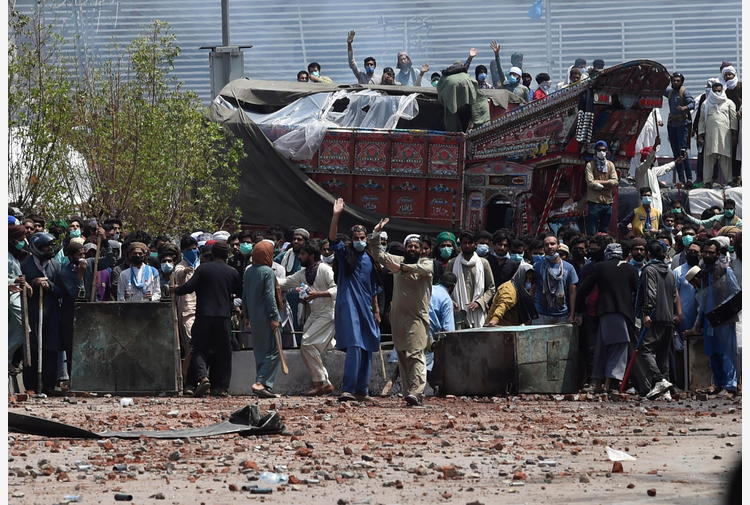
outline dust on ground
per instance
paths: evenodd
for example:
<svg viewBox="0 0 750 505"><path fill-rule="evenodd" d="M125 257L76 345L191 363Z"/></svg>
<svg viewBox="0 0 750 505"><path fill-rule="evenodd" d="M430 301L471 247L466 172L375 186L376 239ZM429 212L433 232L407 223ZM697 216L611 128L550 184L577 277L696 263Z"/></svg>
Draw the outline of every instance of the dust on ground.
<svg viewBox="0 0 750 505"><path fill-rule="evenodd" d="M370 505L404 503L456 504L527 503L590 503L713 504L725 501L730 473L741 457L741 399L710 399L692 394L670 403L641 400L615 401L591 395L529 395L507 398L427 398L424 407L406 408L399 398L378 398L376 405L337 402L335 398L287 397L262 401L251 397L205 398L135 397L133 406L121 407L118 397L81 397L34 399L11 403L8 410L72 424L93 431L137 429L178 429L204 426L227 419L230 413L249 403L257 403L262 411L277 410L287 429L282 435L248 437L233 435L182 440L76 440L9 434L9 503L50 505L76 499L83 503L113 503L117 493L131 495L136 503L207 504L249 503ZM607 458L606 445L627 452L638 460L621 462L622 468ZM277 485L258 480L262 471L287 474L289 483ZM253 487L271 488L272 494L251 494Z"/></svg>

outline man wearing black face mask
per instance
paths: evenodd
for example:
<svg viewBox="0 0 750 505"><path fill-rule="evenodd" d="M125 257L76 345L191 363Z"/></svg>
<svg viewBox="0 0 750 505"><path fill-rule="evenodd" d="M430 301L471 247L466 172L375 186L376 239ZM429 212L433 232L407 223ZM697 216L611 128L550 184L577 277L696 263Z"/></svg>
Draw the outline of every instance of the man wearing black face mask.
<svg viewBox="0 0 750 505"><path fill-rule="evenodd" d="M636 307L636 316L641 318L642 326L648 328L638 356L653 387L646 396L650 401L662 395L671 400L669 392L673 385L668 381L669 373L669 360L675 323L680 324L682 317L681 304L674 277L665 262L666 249L663 243L657 240L651 240L647 245L649 260L643 269L639 284Z"/></svg>
<svg viewBox="0 0 750 505"><path fill-rule="evenodd" d="M684 250L685 263L677 267L672 270L680 297L683 319L678 326L680 334L693 327L697 314L696 288L686 279L687 272L693 267L699 264L701 257L702 242L696 242L692 241Z"/></svg>
<svg viewBox="0 0 750 505"><path fill-rule="evenodd" d="M572 240L570 247L571 249L571 257L569 261L572 264L580 278L582 274L582 270L587 261L586 256L588 247L588 243L586 239L582 237L579 237ZM598 245L594 247L597 249Z"/></svg>
<svg viewBox="0 0 750 505"><path fill-rule="evenodd" d="M645 266L646 248L646 242L643 238L637 237L630 242L630 259L628 262L637 272L640 276L642 268Z"/></svg>
<svg viewBox="0 0 750 505"><path fill-rule="evenodd" d="M384 218L374 229L369 239L369 250L374 259L392 272L394 285L390 319L394 345L398 355L400 375L406 403L412 407L422 403L424 389L426 382L426 361L424 352L428 347L429 342L428 338L430 325L429 310L431 295L433 262L428 258L420 258L421 241L419 235L413 234L406 237L404 244L406 251L403 257L386 253L380 249L380 232L387 223L389 218Z"/></svg>
<svg viewBox="0 0 750 505"><path fill-rule="evenodd" d="M158 302L161 298L161 290L159 282L159 274L155 267L145 264L148 248L144 243L138 242L131 242L128 247L127 253L130 267L122 271L119 278L117 297L118 301L153 301Z"/></svg>
<svg viewBox="0 0 750 505"><path fill-rule="evenodd" d="M695 325L690 334L704 334L705 352L709 357L713 376L714 392L724 397L732 397L737 394L738 377L736 363L737 336L736 332L737 314L714 326L706 315L715 309L725 301L731 299L741 291L733 270L719 257L727 254L727 247L717 237L704 244L702 249L703 271L699 273L702 288L698 293L698 312Z"/></svg>
<svg viewBox="0 0 750 505"><path fill-rule="evenodd" d="M63 293L60 262L53 259L55 252L53 248L54 238L51 234L42 232L33 234L29 240L29 249L31 253L21 264L21 270L26 282L32 286L33 294L29 300L29 315L31 346L35 351L31 353L32 363L31 367L24 367L23 372L24 383L27 389L37 389L37 345L40 292L44 290L43 301L42 343L43 347L42 366L42 391L36 391L40 393L53 390L57 376L57 362L58 352L61 348L60 321L61 314L59 300Z"/></svg>

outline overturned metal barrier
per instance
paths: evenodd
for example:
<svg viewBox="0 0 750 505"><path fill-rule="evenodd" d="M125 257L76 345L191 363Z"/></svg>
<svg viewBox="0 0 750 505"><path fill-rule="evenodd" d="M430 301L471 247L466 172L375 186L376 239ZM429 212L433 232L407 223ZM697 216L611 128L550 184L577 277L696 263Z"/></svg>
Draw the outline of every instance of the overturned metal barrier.
<svg viewBox="0 0 750 505"><path fill-rule="evenodd" d="M228 420L205 427L176 430L163 430L151 431L145 430L93 432L70 425L33 416L9 412L8 417L8 428L9 432L50 437L71 438L114 438L133 439L141 437L167 439L205 437L236 433L243 436L267 435L281 433L284 429L284 425L279 414L273 410L263 415L257 405L247 405L231 414Z"/></svg>

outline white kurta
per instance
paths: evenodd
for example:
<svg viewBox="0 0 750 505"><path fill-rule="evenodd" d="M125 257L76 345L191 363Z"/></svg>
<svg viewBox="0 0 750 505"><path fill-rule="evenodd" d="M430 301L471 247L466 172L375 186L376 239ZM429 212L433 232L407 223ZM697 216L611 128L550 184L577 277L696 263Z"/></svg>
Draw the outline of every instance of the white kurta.
<svg viewBox="0 0 750 505"><path fill-rule="evenodd" d="M195 317L196 310L197 296L194 292L185 295L177 297L178 323L189 340L191 337L191 332ZM176 266L173 274L176 286L180 286L187 282L193 276L195 269L184 259Z"/></svg>
<svg viewBox="0 0 750 505"><path fill-rule="evenodd" d="M132 266L126 269L121 272L118 287L118 301L147 301L144 297L145 292L151 292L151 297L150 301L157 302L161 299L161 290L158 272L152 267L146 264L144 264L139 267ZM138 283L144 282L143 289L139 289L135 285L131 283L131 271L135 272L135 278Z"/></svg>
<svg viewBox="0 0 750 505"><path fill-rule="evenodd" d="M661 213L662 211L662 198L658 178L672 170L676 164L673 161L661 166L652 166L655 161L656 152L652 151L644 162L641 163L636 169L635 177L636 179L636 188L649 187L652 193L652 207Z"/></svg>
<svg viewBox="0 0 750 505"><path fill-rule="evenodd" d="M329 383L327 371L322 362L322 353L334 347L335 343L334 336L335 332L334 317L335 300L337 291L332 268L324 262L319 262L317 272L311 288L316 291L325 291L329 293L330 297L315 298L306 304L309 310L309 314L305 321L300 347L302 357L310 371L313 382ZM302 283L306 283L306 267L288 277L278 280L282 290L288 291L300 287Z"/></svg>
<svg viewBox="0 0 750 505"><path fill-rule="evenodd" d="M631 161L631 172L634 172L640 164L640 151L645 147L654 146L656 138L659 134L658 123L662 122L662 118L659 109L655 109L649 115L647 120L642 129L636 141L635 148L635 154Z"/></svg>
<svg viewBox="0 0 750 505"><path fill-rule="evenodd" d="M699 134L705 134L704 145L704 155L709 155L716 154L732 158L732 147L731 134L732 130L737 131L738 127L738 123L735 105L731 100L727 99L716 109L710 107L707 100L703 105L701 120L699 124Z"/></svg>

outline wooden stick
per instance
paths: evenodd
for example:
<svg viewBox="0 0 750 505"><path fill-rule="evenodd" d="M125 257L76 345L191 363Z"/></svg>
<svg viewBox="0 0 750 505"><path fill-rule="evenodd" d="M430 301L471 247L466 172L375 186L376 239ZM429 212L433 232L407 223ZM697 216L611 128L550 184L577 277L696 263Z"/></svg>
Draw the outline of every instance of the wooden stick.
<svg viewBox="0 0 750 505"><path fill-rule="evenodd" d="M97 247L94 260L92 276L92 280L90 298L90 302L96 302L96 294L98 286L97 279L98 269L98 265L100 257L101 243L101 236L97 235Z"/></svg>
<svg viewBox="0 0 750 505"><path fill-rule="evenodd" d="M183 373L182 366L178 316L177 301L177 296L174 290L175 287L174 272L170 278L170 286L171 306L175 343L175 371L177 386L177 392L181 393L183 389Z"/></svg>
<svg viewBox="0 0 750 505"><path fill-rule="evenodd" d="M383 352L380 342L379 344L379 352L381 367L382 376L385 380L386 376L386 370Z"/></svg>
<svg viewBox="0 0 750 505"><path fill-rule="evenodd" d="M283 349L281 332L280 327L274 328L274 333L277 347L281 361L282 371L285 375L289 375L289 371L285 356Z"/></svg>
<svg viewBox="0 0 750 505"><path fill-rule="evenodd" d="M43 387L42 357L43 355L43 326L44 304L44 288L40 285L38 313L38 323L37 340L38 338L37 347L38 354L37 373L37 394L41 394Z"/></svg>
<svg viewBox="0 0 750 505"><path fill-rule="evenodd" d="M29 321L28 294L25 285L22 290L22 307L23 313L24 337L24 366L31 367L32 360L31 357L30 326Z"/></svg>

